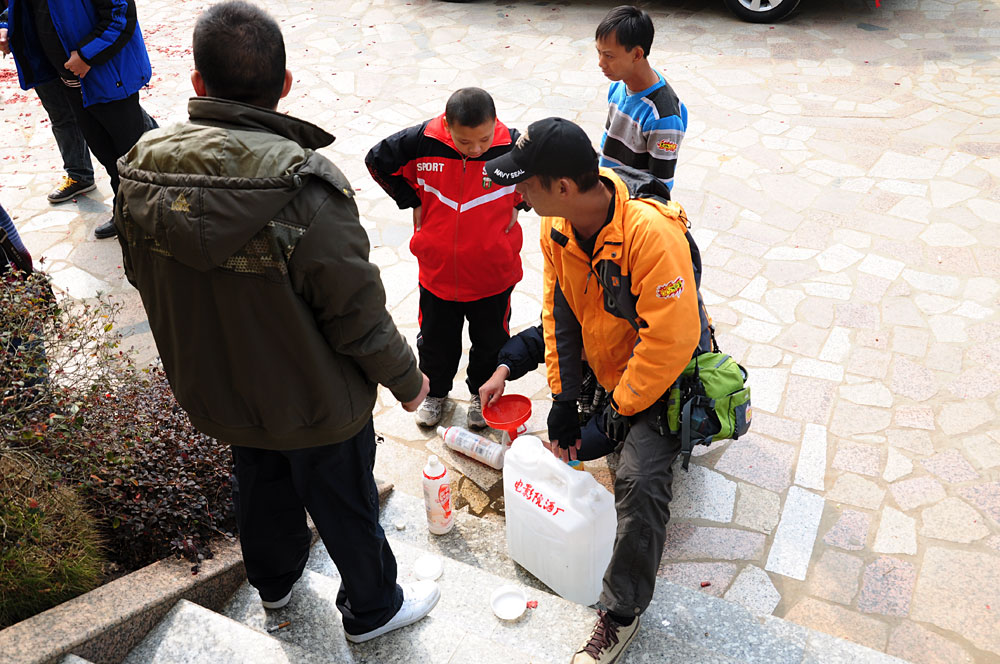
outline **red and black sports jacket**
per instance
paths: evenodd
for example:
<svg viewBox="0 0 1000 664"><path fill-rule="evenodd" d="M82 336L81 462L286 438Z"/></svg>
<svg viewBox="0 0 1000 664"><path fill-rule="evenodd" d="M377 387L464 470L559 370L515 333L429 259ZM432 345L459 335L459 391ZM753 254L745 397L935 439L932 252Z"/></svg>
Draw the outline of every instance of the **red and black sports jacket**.
<svg viewBox="0 0 1000 664"><path fill-rule="evenodd" d="M522 277L521 259L522 233L519 223L504 233L514 207L523 203L513 186L503 187L493 183L485 173L484 163L509 151L519 134L497 120L492 147L479 157L466 159L455 145L445 126L443 115L396 133L374 146L366 156L365 163L373 178L396 202L401 210L422 206L421 229L413 234L409 248L419 262L419 284L441 299L462 302L476 300L498 294L518 283Z"/></svg>

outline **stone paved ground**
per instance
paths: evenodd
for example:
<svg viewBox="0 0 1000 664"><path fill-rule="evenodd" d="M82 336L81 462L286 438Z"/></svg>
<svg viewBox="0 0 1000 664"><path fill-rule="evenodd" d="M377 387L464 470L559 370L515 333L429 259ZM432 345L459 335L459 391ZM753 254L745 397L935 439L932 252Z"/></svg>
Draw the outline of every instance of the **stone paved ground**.
<svg viewBox="0 0 1000 664"><path fill-rule="evenodd" d="M741 25L714 0L664 0L652 8L659 31L652 57L690 108L691 126L681 151L675 198L687 208L706 263L704 295L721 332L721 346L750 369L756 417L748 437L707 449L676 483L677 501L661 572L663 576L739 602L920 663L1000 661L1000 353L1000 63L1000 6L986 0L946 0L808 1L793 21L775 26ZM296 84L284 110L313 120L339 136L327 153L350 176L396 320L412 341L416 332L416 266L406 247L411 224L369 179L362 155L378 138L439 112L450 90L476 84L494 93L503 119L516 127L555 113L576 120L599 140L606 84L596 67L591 33L612 2L447 4L428 0L346 0L339 2L274 2L268 6L282 19ZM92 228L108 217L109 188L104 177L96 194L53 208L43 198L60 173L47 122L33 95L12 88L9 59L0 66L3 128L0 197L35 255L43 257L64 292L81 298L106 290L128 303L123 330L148 359L155 355L136 295L122 278L117 244L91 240ZM182 120L188 88L190 27L202 2L140 0L140 17L154 64L154 80L143 101L160 122ZM514 294L513 324L519 328L537 320L541 285L536 216L523 215L525 278ZM384 395L377 413L378 429L393 440L421 450L441 447ZM471 510L482 512L496 496L498 475L466 466ZM512 388L536 399L531 429L543 429L546 392L542 375L533 373ZM464 389L455 389L457 422L464 412Z"/></svg>

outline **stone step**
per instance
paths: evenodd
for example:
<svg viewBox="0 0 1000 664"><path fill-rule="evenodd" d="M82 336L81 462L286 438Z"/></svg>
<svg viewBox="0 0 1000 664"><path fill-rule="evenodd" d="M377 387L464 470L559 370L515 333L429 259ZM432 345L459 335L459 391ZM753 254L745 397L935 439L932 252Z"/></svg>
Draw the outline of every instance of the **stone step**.
<svg viewBox="0 0 1000 664"><path fill-rule="evenodd" d="M333 661L329 657L311 652L252 629L220 614L186 600L180 600L164 618L124 660L123 664L292 664L319 664Z"/></svg>

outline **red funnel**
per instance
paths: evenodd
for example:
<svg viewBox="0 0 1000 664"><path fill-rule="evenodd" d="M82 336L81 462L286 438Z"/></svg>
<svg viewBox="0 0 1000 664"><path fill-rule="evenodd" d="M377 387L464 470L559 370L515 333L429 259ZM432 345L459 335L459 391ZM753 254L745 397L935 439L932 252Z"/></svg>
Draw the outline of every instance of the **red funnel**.
<svg viewBox="0 0 1000 664"><path fill-rule="evenodd" d="M506 431L511 442L517 437L517 429L527 421L531 414L531 400L524 396L513 394L509 394L500 397L489 406L484 406L482 410L483 417L489 426L495 429Z"/></svg>

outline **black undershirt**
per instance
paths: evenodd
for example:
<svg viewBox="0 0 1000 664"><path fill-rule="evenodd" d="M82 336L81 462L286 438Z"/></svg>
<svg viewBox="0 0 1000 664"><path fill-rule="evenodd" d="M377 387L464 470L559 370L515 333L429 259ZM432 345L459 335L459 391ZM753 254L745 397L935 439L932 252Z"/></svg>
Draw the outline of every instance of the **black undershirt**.
<svg viewBox="0 0 1000 664"><path fill-rule="evenodd" d="M76 80L76 76L66 68L65 64L69 58L55 28L50 12L48 0L30 0L32 15L40 45L47 59L62 79L71 80Z"/></svg>

